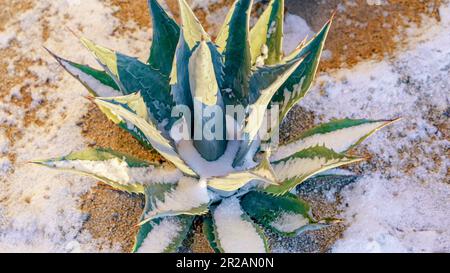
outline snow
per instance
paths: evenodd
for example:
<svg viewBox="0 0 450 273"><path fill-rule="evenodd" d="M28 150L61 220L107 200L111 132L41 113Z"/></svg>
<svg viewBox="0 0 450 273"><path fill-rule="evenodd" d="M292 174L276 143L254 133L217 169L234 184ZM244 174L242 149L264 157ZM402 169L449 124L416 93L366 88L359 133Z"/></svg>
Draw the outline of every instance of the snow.
<svg viewBox="0 0 450 273"><path fill-rule="evenodd" d="M201 9L208 10L208 7L213 4L217 3L221 0L191 0L189 6L193 9L197 9L197 8Z"/></svg>
<svg viewBox="0 0 450 273"><path fill-rule="evenodd" d="M425 184L409 182L411 178L397 178L389 180L379 173L367 175L354 186L346 191L344 195L345 202L349 205L343 215L351 224L344 234L344 238L336 243L334 247L334 252L450 252L450 213L448 207L450 192L449 186L438 181Z"/></svg>
<svg viewBox="0 0 450 273"><path fill-rule="evenodd" d="M288 13L285 16L284 34L283 49L286 55L287 55L295 49L304 38L308 37L308 39L314 37L314 32L309 26L304 19L297 15Z"/></svg>
<svg viewBox="0 0 450 273"><path fill-rule="evenodd" d="M181 222L176 218L166 217L158 224L153 226L153 229L149 233L139 249L137 253L161 253L165 251L170 245L177 236L182 229L183 222Z"/></svg>
<svg viewBox="0 0 450 273"><path fill-rule="evenodd" d="M231 197L230 198L223 200L221 204L216 208L213 214L214 220L221 248L227 253L264 253L265 251L264 242L257 232L252 223L242 218L243 212L240 206L238 198Z"/></svg>
<svg viewBox="0 0 450 273"><path fill-rule="evenodd" d="M8 32L0 34L0 49L4 49L8 47L10 43L14 38L15 37L15 33L11 32Z"/></svg>
<svg viewBox="0 0 450 273"><path fill-rule="evenodd" d="M283 212L277 219L271 223L271 226L282 232L284 232L288 233L293 232L302 227L309 224L309 220L301 215L299 214Z"/></svg>
<svg viewBox="0 0 450 273"><path fill-rule="evenodd" d="M306 109L316 112L317 123L343 117L356 118L385 119L403 117L401 121L378 132L361 145L372 155L368 170L360 181L344 190L343 211L342 216L350 226L332 249L336 252L448 252L450 243L450 211L448 205L450 198L450 186L448 179L449 160L445 153L450 143L439 126L449 122L445 115L449 105L450 36L446 35L450 26L450 8L448 2L440 8L441 22L437 22L432 19L426 19L421 28L410 29L408 32L410 37L406 46L393 57L378 61L366 60L353 67L340 69L319 75L313 88L300 105Z"/></svg>

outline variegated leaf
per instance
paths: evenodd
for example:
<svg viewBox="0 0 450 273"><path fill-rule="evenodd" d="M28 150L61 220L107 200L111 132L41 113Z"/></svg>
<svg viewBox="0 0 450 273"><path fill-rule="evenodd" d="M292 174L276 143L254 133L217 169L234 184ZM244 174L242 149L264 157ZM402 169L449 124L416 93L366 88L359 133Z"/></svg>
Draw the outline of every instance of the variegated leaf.
<svg viewBox="0 0 450 273"><path fill-rule="evenodd" d="M104 107L108 109L116 115L120 116L123 119L137 127L146 137L154 149L160 153L164 157L171 162L184 173L190 176L196 176L195 172L182 160L176 151L172 144L163 134L152 122L148 122L145 118L141 117L134 112L121 105L107 99L101 98L95 98L95 103L102 107Z"/></svg>
<svg viewBox="0 0 450 273"><path fill-rule="evenodd" d="M281 160L273 162L272 165L278 180L282 182L279 186L270 185L264 188L264 191L276 195L282 195L291 190L306 180L314 175L327 170L341 166L346 165L364 160L364 158L354 157L339 154L325 147L320 146L316 146L301 151Z"/></svg>
<svg viewBox="0 0 450 273"><path fill-rule="evenodd" d="M325 41L331 25L332 20L330 20L314 38L308 42L305 46L298 50L298 54L291 54L291 58L297 58L302 57L306 58L303 62L285 83L280 88L272 99L271 105L275 104L279 105L280 111L280 121L282 121L291 108L299 102L306 94L309 90L315 77L319 64ZM291 59L286 59L286 61L293 60Z"/></svg>
<svg viewBox="0 0 450 273"><path fill-rule="evenodd" d="M312 217L310 205L293 194L288 194L276 197L259 191L251 191L241 198L241 205L244 211L254 220L264 226L282 235L289 236L293 236L309 229L328 226L326 223L321 224Z"/></svg>
<svg viewBox="0 0 450 273"><path fill-rule="evenodd" d="M269 251L266 237L260 227L253 222L245 212L243 212L238 199L232 197L225 199L212 211L213 219L213 224L214 230L217 235L216 240L217 246L222 252L231 253L264 253Z"/></svg>
<svg viewBox="0 0 450 273"><path fill-rule="evenodd" d="M78 64L59 57L50 51L48 51L61 65L66 71L81 82L93 96L111 97L116 96L121 96L122 94L115 82L106 72L97 70L85 65ZM113 114L107 109L100 107L100 109L106 116L109 119L123 129L127 131L141 143L145 147L149 149L152 147L140 130L134 128L129 128L127 124L119 117Z"/></svg>
<svg viewBox="0 0 450 273"><path fill-rule="evenodd" d="M185 0L178 0L179 5L180 9L180 15L182 22L182 30L185 36L185 38L187 44L191 50L199 41L203 40L208 42L211 40L207 32L203 28L200 22L197 18L194 13Z"/></svg>
<svg viewBox="0 0 450 273"><path fill-rule="evenodd" d="M97 70L85 65L80 64L72 62L58 56L52 52L48 49L46 49L65 70L84 85L92 95L97 96L120 96L121 94L119 88L115 82L106 72Z"/></svg>
<svg viewBox="0 0 450 273"><path fill-rule="evenodd" d="M124 94L129 94L140 91L144 100L148 107L152 116L160 123L170 117L172 104L173 104L170 93L169 82L169 78L160 72L141 62L137 58L130 57L95 44L91 41L85 38L81 38L82 43L94 54L99 62L104 68L107 73L111 76Z"/></svg>
<svg viewBox="0 0 450 273"><path fill-rule="evenodd" d="M271 0L268 6L250 32L250 44L252 56L252 64L264 64L271 65L280 63L283 55L283 48L282 44L283 38L284 10L284 0Z"/></svg>
<svg viewBox="0 0 450 273"><path fill-rule="evenodd" d="M141 225L158 218L170 216L185 215L201 215L207 213L210 200L207 189L206 182L201 180L199 181L193 178L184 177L179 180L178 185L172 185L168 186L164 185L151 185L146 188L146 201L152 208L146 212L140 224Z"/></svg>
<svg viewBox="0 0 450 273"><path fill-rule="evenodd" d="M222 53L224 57L224 83L223 90L224 100L226 105L247 105L249 90L249 80L251 72L251 55L249 41L249 25L250 11L253 0L237 0L230 11L224 26L221 31L216 41L219 49Z"/></svg>
<svg viewBox="0 0 450 273"><path fill-rule="evenodd" d="M239 1L240 0L235 0L229 10L226 17L224 22L222 25L214 42L217 46L220 53L223 53L226 47L228 38L230 34L230 24L231 20L235 13L236 6Z"/></svg>
<svg viewBox="0 0 450 273"><path fill-rule="evenodd" d="M180 34L180 29L176 22L171 18L156 0L148 0L148 3L152 19L152 24L153 32L152 45L150 51L150 55L147 63L153 68L160 71L163 74L168 76L170 74L175 53Z"/></svg>
<svg viewBox="0 0 450 273"><path fill-rule="evenodd" d="M193 144L202 157L209 161L214 161L224 154L227 145L226 138L226 131L224 111L224 106L220 92L218 83L216 79L212 56L208 45L205 41L201 41L199 45L195 48L189 62L189 75L190 87L194 101L194 139ZM212 128L205 128L210 123L214 124L214 133ZM223 125L219 129L218 125ZM217 116L218 112L222 115ZM205 131L209 135L205 135Z"/></svg>
<svg viewBox="0 0 450 273"><path fill-rule="evenodd" d="M128 95L115 97L102 97L102 99L108 101L125 106L134 112L139 116L145 120L150 122L151 118L148 114L148 110L146 105L139 91ZM123 119L119 116L106 107L99 106L102 112L112 121L117 124L123 129L127 131L141 143L145 147L149 149L152 147L150 143L144 133L138 128L132 124Z"/></svg>
<svg viewBox="0 0 450 273"><path fill-rule="evenodd" d="M133 193L144 193L144 186L156 183L163 183L172 184L177 182L182 175L180 171L172 167L164 167L143 161L130 156L107 149L89 149L81 152L75 152L63 157L46 160L36 161L31 162L52 168L68 171L72 171L96 178L117 189Z"/></svg>
<svg viewBox="0 0 450 273"><path fill-rule="evenodd" d="M290 156L299 151L319 145L322 145L339 153L347 151L360 143L377 131L386 126L396 121L397 120L369 120L361 119L357 120L345 119L340 120L334 120L328 123L322 124L301 134L298 139L279 147L277 151L271 156L271 161L276 161Z"/></svg>
<svg viewBox="0 0 450 273"><path fill-rule="evenodd" d="M126 89L128 94L138 91L140 92L153 118L155 118L158 123L162 123L171 116L171 110L173 103L170 93L169 78L136 59L119 53L117 53L117 63L120 81Z"/></svg>
<svg viewBox="0 0 450 273"><path fill-rule="evenodd" d="M180 16L182 21L181 32L176 51L176 55L172 67L170 78L171 90L175 104L180 105L184 105L193 110L193 101L190 87L188 66L190 57L195 46L201 41L209 42L210 40L209 36L206 32L185 0L179 0Z"/></svg>
<svg viewBox="0 0 450 273"><path fill-rule="evenodd" d="M278 89L286 80L298 67L302 63L303 59L297 59L287 63L269 68L264 68L264 70L260 70L253 75L251 83L254 95L250 96L251 105L249 105L248 115L246 118L246 123L243 127L243 135L241 144L232 166L242 166L254 140L255 140L263 122L267 112L267 108L273 96ZM265 77L269 78L269 82L267 79L262 79Z"/></svg>

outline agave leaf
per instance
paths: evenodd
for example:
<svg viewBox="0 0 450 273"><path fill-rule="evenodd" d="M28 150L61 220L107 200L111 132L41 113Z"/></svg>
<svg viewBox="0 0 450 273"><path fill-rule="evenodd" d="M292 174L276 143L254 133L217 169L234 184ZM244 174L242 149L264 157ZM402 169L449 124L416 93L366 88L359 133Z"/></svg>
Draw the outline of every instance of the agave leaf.
<svg viewBox="0 0 450 273"><path fill-rule="evenodd" d="M169 78L136 59L119 53L117 53L117 65L119 74L119 78L121 82L126 89L128 94L139 90L153 118L155 118L158 123L162 123L166 119L171 116L172 100L170 93Z"/></svg>
<svg viewBox="0 0 450 273"><path fill-rule="evenodd" d="M121 105L118 104L113 101L108 101L108 99L101 98L97 98L93 101L98 105L107 108L115 114L119 116L123 119L131 123L144 133L147 139L151 144L153 148L157 151L169 161L171 162L184 173L190 176L196 176L195 172L181 159L175 149L167 138L164 137L162 133L152 122L148 122L146 119L141 117L134 112Z"/></svg>
<svg viewBox="0 0 450 273"><path fill-rule="evenodd" d="M227 253L263 253L268 252L268 247L267 240L260 227L255 224L242 210L238 199L231 197L226 199L225 199L212 211L213 221L213 225L216 236L216 242L220 250Z"/></svg>
<svg viewBox="0 0 450 273"><path fill-rule="evenodd" d="M125 106L130 109L134 112L139 116L147 121L151 121L150 120L147 107L144 102L140 92L139 92L124 96L112 97L103 97L102 99ZM145 147L149 149L152 147L150 143L143 132L138 128L132 124L123 119L119 116L106 107L98 106L101 110L106 116L120 127L130 133L134 137Z"/></svg>
<svg viewBox="0 0 450 273"><path fill-rule="evenodd" d="M311 214L311 209L309 204L292 194L288 194L276 197L259 191L251 191L241 198L241 205L244 211L253 219L262 225L282 235L289 236L297 235L302 232L320 226L324 226L314 219Z"/></svg>
<svg viewBox="0 0 450 273"><path fill-rule="evenodd" d="M163 74L168 76L170 74L175 53L180 34L180 29L176 22L171 18L156 0L148 0L148 3L152 19L152 24L153 32L152 45L150 51L150 55L147 63L153 68L160 71Z"/></svg>
<svg viewBox="0 0 450 273"><path fill-rule="evenodd" d="M253 76L251 81L252 91L254 95L250 96L251 102L246 120L247 124L244 125L243 132L243 139L233 164L233 166L242 166L244 163L248 153L251 149L252 144L258 133L264 120L267 108L273 96L278 89L297 68L302 63L303 59L296 59L285 64L274 66L270 68L266 67L256 72Z"/></svg>
<svg viewBox="0 0 450 273"><path fill-rule="evenodd" d="M153 200L157 199L163 199L166 192L176 187L175 183L171 185L167 184L162 184L158 185L153 185L150 187L144 187L145 202L145 206L143 212L139 221L144 221L146 213L154 209L155 209ZM139 226L138 234L137 232L135 242L132 252L137 252L140 248L142 244L147 237L149 232L153 229L153 227L159 225L163 219L159 218L160 219L155 219L144 224ZM169 227L178 227L177 222L174 217L173 220L162 225ZM164 252L165 248L164 250L159 249L159 252Z"/></svg>
<svg viewBox="0 0 450 273"><path fill-rule="evenodd" d="M170 78L171 91L174 101L176 105L183 105L189 107L192 111L193 107L193 103L192 96L190 90L188 65L191 54L191 50L188 45L184 37L184 32L181 32L179 42L176 51L174 61L172 66L172 70Z"/></svg>
<svg viewBox="0 0 450 273"><path fill-rule="evenodd" d="M271 156L271 161L276 161L290 156L296 152L318 145L322 145L339 153L345 152L359 144L375 132L392 123L398 120L370 120L360 119L358 120L346 119L336 120L318 126L301 134L299 138L285 145L279 147L277 151Z"/></svg>
<svg viewBox="0 0 450 273"><path fill-rule="evenodd" d="M174 101L177 105L184 105L189 107L193 111L193 102L190 89L188 65L194 47L201 41L210 41L209 35L206 32L185 0L179 0L180 16L182 21L181 32L174 61L172 65L172 70L170 78L171 90Z"/></svg>
<svg viewBox="0 0 450 273"><path fill-rule="evenodd" d="M48 49L46 49L53 58L70 74L84 85L92 95L97 96L109 96L114 95L118 96L121 94L119 88L113 79L106 72L97 70L85 65L80 64L72 62L58 56L52 52Z"/></svg>
<svg viewBox="0 0 450 273"><path fill-rule="evenodd" d="M217 46L219 52L222 53L225 49L227 44L228 36L229 38L230 23L233 16L235 12L236 6L239 1L240 0L235 0L237 1L234 1L228 12L224 22L222 25L214 42Z"/></svg>
<svg viewBox="0 0 450 273"><path fill-rule="evenodd" d="M150 204L152 208L145 213L144 218L139 224L142 225L150 221L161 217L183 215L202 215L207 213L210 200L205 182L194 179L193 178L183 177L176 186L172 185L151 185L147 187L146 194L146 202Z"/></svg>
<svg viewBox="0 0 450 273"><path fill-rule="evenodd" d="M121 92L126 93L126 91L119 79L119 75L117 67L117 57L114 51L99 45L97 45L88 39L83 37L79 39L83 45L94 55L99 63L104 69L108 74L115 82L121 91Z"/></svg>
<svg viewBox="0 0 450 273"><path fill-rule="evenodd" d="M172 99L170 95L169 78L158 71L139 61L138 59L118 53L104 47L100 46L85 38L81 38L81 42L94 54L107 73L111 76L119 87L123 94L129 94L140 91L153 117L160 123L171 116Z"/></svg>
<svg viewBox="0 0 450 273"><path fill-rule="evenodd" d="M346 165L364 160L364 158L353 157L339 154L325 147L319 146L311 147L296 153L291 156L272 163L273 168L277 177L281 183L279 186L270 185L263 189L263 191L279 196L284 194L314 175L327 170L341 166Z"/></svg>
<svg viewBox="0 0 450 273"><path fill-rule="evenodd" d="M184 37L190 49L192 49L200 40L210 41L210 37L204 29L192 10L186 2L185 0L179 0L180 14L182 22L182 30L185 37Z"/></svg>
<svg viewBox="0 0 450 273"><path fill-rule="evenodd" d="M132 193L144 193L144 189L145 185L156 183L163 183L172 184L178 181L182 174L176 169L172 167L167 168L143 161L133 157L107 149L89 149L81 152L75 152L63 157L31 162L33 163L56 169L76 172L93 177L102 181L116 189Z"/></svg>
<svg viewBox="0 0 450 273"><path fill-rule="evenodd" d="M314 79L316 74L327 35L331 26L332 19L330 19L320 32L302 48L299 51L297 55L291 54L291 58L305 57L304 61L284 84L280 88L272 99L271 105L278 104L280 109L280 121L282 121L291 108L301 100L308 92ZM285 61L291 60L290 58Z"/></svg>
<svg viewBox="0 0 450 273"><path fill-rule="evenodd" d="M249 80L251 72L251 57L249 41L249 25L250 11L253 0L237 0L230 11L231 14L227 16L227 20L217 39L218 43L219 51L223 51L224 61L224 84L223 89L227 91L223 92L226 105L234 105L238 104L247 105L247 99L249 92Z"/></svg>
<svg viewBox="0 0 450 273"><path fill-rule="evenodd" d="M208 45L206 41L201 41L198 46L194 49L188 65L189 73L190 84L192 96L198 100L204 105L209 106L217 105L221 103L220 98L219 87L216 79L215 74L211 53Z"/></svg>
<svg viewBox="0 0 450 273"><path fill-rule="evenodd" d="M172 253L177 251L187 236L192 225L194 218L193 216L189 216L181 215L182 216L168 217L160 219L156 219L141 226L136 236L135 244L133 248L132 252L145 253Z"/></svg>
<svg viewBox="0 0 450 273"><path fill-rule="evenodd" d="M256 68L252 75L250 79L250 98L249 100L251 104L255 103L261 97L263 93L267 93L267 96L273 95L279 88L292 74L304 60L304 58L300 58L291 60L283 64L267 66L263 66ZM269 89L269 92L265 91Z"/></svg>
<svg viewBox="0 0 450 273"><path fill-rule="evenodd" d="M250 170L246 171L231 173L223 177L218 177L212 178L208 180L208 186L214 189L223 191L228 192L232 192L238 190L247 184L253 181L259 181L265 183L271 184L278 185L277 179L273 169L268 159L268 155L262 159L262 160L258 166Z"/></svg>
<svg viewBox="0 0 450 273"><path fill-rule="evenodd" d="M284 0L271 0L268 6L250 32L250 44L251 48L252 64L258 63L257 62L258 57L265 55L262 48L267 47L267 55L264 63L270 65L280 63L283 53L283 48L282 44L283 38L284 10Z"/></svg>
<svg viewBox="0 0 450 273"><path fill-rule="evenodd" d="M227 144L226 137L225 115L215 116L218 113L224 113L224 107L217 80L216 79L212 56L208 44L203 40L194 50L189 62L189 75L190 87L194 101L194 110L195 134L200 133L200 139L194 138L194 146L203 158L209 161L214 161L224 154ZM221 130L215 125L222 124L222 130L216 134L209 132L214 135L209 136L203 135L204 128L210 121L216 126L215 130ZM213 112L214 116L210 116L205 112L209 111Z"/></svg>
<svg viewBox="0 0 450 273"><path fill-rule="evenodd" d="M60 64L71 75L82 83L93 96L100 96L104 97L121 96L122 94L115 82L106 72L97 70L85 65L78 64L59 57L47 49L47 50ZM149 149L152 148L150 144L142 133L137 128L129 128L127 124L119 117L107 109L100 107L100 109L107 117L121 128L127 131L141 143L145 147Z"/></svg>
<svg viewBox="0 0 450 273"><path fill-rule="evenodd" d="M215 253L219 253L223 252L217 242L217 234L216 234L213 220L211 216L208 215L203 218L202 229L202 231L208 241L209 244Z"/></svg>

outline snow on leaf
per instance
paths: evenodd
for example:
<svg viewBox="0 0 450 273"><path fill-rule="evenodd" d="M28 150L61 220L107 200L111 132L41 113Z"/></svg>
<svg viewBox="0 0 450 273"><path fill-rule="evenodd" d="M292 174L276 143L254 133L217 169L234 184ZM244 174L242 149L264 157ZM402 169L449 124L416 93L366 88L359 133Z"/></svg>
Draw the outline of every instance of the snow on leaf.
<svg viewBox="0 0 450 273"><path fill-rule="evenodd" d="M396 121L397 120L380 120L376 121L368 120L358 120L345 119L341 120L335 120L318 126L301 134L298 139L279 147L277 151L272 155L271 160L273 162L290 156L299 151L313 147L318 145L322 145L339 153L344 152L359 144L371 135L382 128Z"/></svg>
<svg viewBox="0 0 450 273"><path fill-rule="evenodd" d="M328 148L320 146L316 146L301 151L279 161L272 162L272 165L278 180L282 183L278 186L270 185L263 189L266 192L276 195L282 195L294 188L299 184L316 174L330 169L364 160L364 158L352 157L336 153Z"/></svg>
<svg viewBox="0 0 450 273"><path fill-rule="evenodd" d="M239 203L239 200L231 196L230 198L223 200L221 204L216 207L213 212L213 216L215 231L217 235L216 239L222 250L227 253L265 253L268 249L266 240L264 235L258 226L254 224L250 218L243 212Z"/></svg>
<svg viewBox="0 0 450 273"><path fill-rule="evenodd" d="M187 215L201 215L207 213L210 200L205 181L195 179L187 177L182 177L176 186L165 187L164 185L150 185L146 191L146 202L152 207L144 214L144 220L140 222L140 226L154 219L168 216Z"/></svg>
<svg viewBox="0 0 450 273"><path fill-rule="evenodd" d="M310 205L292 194L288 194L277 197L258 191L252 191L241 198L241 205L244 211L253 219L259 223L283 235L293 235L297 234L297 231L304 229L305 226L317 223L312 218L310 214Z"/></svg>
<svg viewBox="0 0 450 273"><path fill-rule="evenodd" d="M145 185L156 183L165 183L172 184L177 182L182 175L180 171L172 167L165 168L134 158L130 156L107 149L89 149L84 151L72 153L64 157L46 160L36 161L31 162L38 164L57 169L72 171L93 177L102 181L117 189L129 192L138 193L143 193Z"/></svg>
<svg viewBox="0 0 450 273"><path fill-rule="evenodd" d="M170 253L175 252L181 245L188 233L192 224L194 217L190 216L176 216L174 217L166 217L162 219L158 219L150 223L147 223L144 231L141 227L133 252L142 253L164 253L162 252Z"/></svg>

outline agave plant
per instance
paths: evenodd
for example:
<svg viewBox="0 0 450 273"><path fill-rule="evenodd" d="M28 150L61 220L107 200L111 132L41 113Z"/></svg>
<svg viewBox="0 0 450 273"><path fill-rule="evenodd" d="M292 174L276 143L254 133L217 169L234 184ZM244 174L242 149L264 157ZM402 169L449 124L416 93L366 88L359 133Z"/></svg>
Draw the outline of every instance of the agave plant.
<svg viewBox="0 0 450 273"><path fill-rule="evenodd" d="M250 31L249 21L252 0L238 0L233 4L220 32L214 41L203 28L185 0L179 0L181 25L177 24L164 10L156 0L148 0L153 22L153 36L149 59L146 63L96 44L83 37L80 41L92 52L104 70L100 71L87 66L66 60L51 53L62 66L89 90L93 100L107 117L142 143L142 149L153 149L168 161L161 164L148 162L108 149L91 149L48 160L34 162L52 168L76 172L93 177L119 190L144 195L146 203L137 234L133 251L164 252L176 251L189 232L195 218L203 221L203 231L215 252L267 252L269 247L263 230L268 229L283 235L292 236L303 231L329 225L330 220L313 218L309 205L290 192L309 178L329 169L360 161L365 158L348 155L348 151L376 131L392 122L388 120L334 120L307 131L294 140L282 146L265 149L267 140L274 136L274 131L267 131L265 141L259 133L269 110L276 109L275 119L280 123L292 107L306 95L315 76L331 20L308 42L304 41L292 52L285 55L282 50L283 34L284 0L272 0ZM200 139L193 137L213 119L218 120L222 128L215 128L215 132L227 132L234 126L240 137L235 139ZM212 107L223 109L229 106L243 106L244 118L225 113L221 116L205 116L203 112ZM176 137L176 129L190 121L196 126L188 126L188 139ZM193 116L182 112L172 113L178 107L192 111Z"/></svg>

